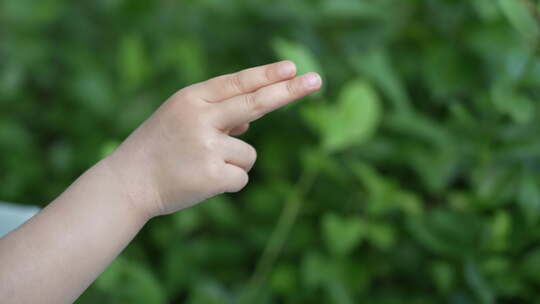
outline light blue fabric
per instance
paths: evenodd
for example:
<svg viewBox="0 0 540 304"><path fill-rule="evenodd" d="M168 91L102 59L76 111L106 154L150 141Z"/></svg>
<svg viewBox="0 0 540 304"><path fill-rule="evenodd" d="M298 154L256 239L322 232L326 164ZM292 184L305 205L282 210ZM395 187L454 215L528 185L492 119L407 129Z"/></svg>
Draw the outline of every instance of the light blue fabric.
<svg viewBox="0 0 540 304"><path fill-rule="evenodd" d="M41 209L35 206L19 205L11 203L0 202L0 237L4 236L4 235L13 230L25 222L34 215Z"/></svg>

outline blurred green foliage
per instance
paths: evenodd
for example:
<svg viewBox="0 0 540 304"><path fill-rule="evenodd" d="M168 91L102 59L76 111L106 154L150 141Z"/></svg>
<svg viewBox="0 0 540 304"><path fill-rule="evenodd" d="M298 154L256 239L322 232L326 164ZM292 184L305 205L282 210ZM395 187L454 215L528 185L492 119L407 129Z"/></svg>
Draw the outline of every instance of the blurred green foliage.
<svg viewBox="0 0 540 304"><path fill-rule="evenodd" d="M244 138L258 148L259 158L248 187L239 194L218 197L196 207L151 221L137 238L81 298L80 303L382 303L540 303L540 108L539 1L530 0L286 0L192 1L97 0L91 1L43 0L5 0L0 2L0 195L3 200L45 204L61 192L79 174L109 152L175 90L213 76L281 59L295 59L301 71L316 70L324 76L325 90L256 122Z"/></svg>

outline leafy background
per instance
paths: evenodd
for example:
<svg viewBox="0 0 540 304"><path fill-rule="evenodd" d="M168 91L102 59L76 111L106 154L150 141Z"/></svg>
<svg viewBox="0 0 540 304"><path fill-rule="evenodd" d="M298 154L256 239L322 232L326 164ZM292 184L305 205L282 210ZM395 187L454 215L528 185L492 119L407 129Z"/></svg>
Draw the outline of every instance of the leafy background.
<svg viewBox="0 0 540 304"><path fill-rule="evenodd" d="M527 0L295 0L183 1L105 0L83 1L53 0L3 0L0 4L0 197L4 200L45 205L82 172L113 149L165 99L183 86L225 73L286 58L296 61L301 71L316 70L324 76L324 92L302 100L255 123L244 138L259 149L259 158L249 186L239 194L217 197L196 207L151 221L137 238L78 301L82 303L379 303L540 303L540 111L539 1Z"/></svg>

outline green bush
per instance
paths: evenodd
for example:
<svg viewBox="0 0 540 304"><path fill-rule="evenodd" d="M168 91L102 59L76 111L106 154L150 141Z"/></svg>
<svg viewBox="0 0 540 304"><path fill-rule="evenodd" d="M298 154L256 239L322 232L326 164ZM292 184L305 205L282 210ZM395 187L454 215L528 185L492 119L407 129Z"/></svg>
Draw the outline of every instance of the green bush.
<svg viewBox="0 0 540 304"><path fill-rule="evenodd" d="M44 205L60 193L78 175L110 151L177 89L213 76L286 58L296 61L301 71L318 70L325 81L323 92L293 104L253 124L245 139L259 149L259 159L247 188L239 194L217 197L196 207L151 221L137 238L80 299L80 303L403 303L540 303L540 107L539 2L531 0L301 0L181 1L105 0L83 1L51 0L3 0L0 5L0 197L5 200Z"/></svg>

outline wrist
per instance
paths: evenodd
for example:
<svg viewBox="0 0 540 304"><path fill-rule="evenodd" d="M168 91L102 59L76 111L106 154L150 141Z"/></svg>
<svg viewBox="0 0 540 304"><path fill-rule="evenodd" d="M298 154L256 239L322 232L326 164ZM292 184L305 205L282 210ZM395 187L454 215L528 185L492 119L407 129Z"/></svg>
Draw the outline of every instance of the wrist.
<svg viewBox="0 0 540 304"><path fill-rule="evenodd" d="M157 204L156 196L151 194L153 187L150 187L146 181L146 183L137 179L135 174L130 173L128 168L126 168L117 162L117 159L111 154L103 159L96 165L103 173L105 178L110 181L116 191L121 198L122 202L129 210L133 211L134 216L145 222L157 215L157 212L151 207Z"/></svg>

